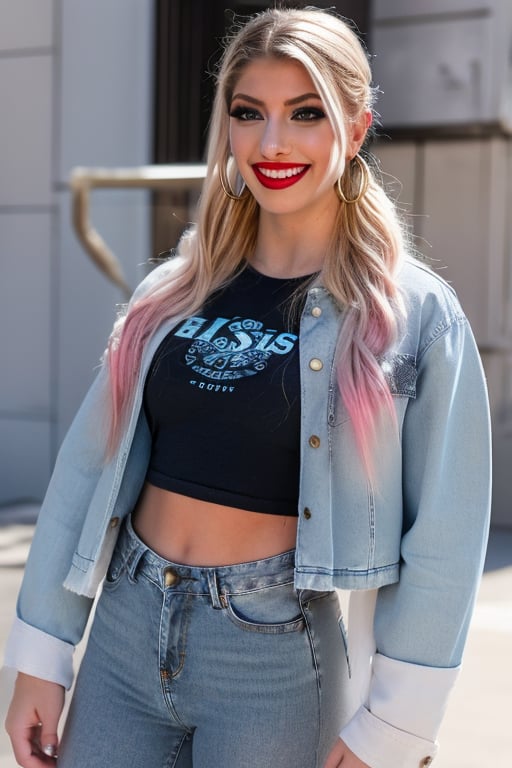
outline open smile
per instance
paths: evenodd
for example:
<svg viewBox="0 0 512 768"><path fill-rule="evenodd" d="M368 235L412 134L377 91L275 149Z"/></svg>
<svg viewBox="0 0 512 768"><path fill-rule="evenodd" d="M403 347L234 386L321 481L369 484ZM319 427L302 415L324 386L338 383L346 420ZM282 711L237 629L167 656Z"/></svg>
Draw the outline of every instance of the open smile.
<svg viewBox="0 0 512 768"><path fill-rule="evenodd" d="M256 163L252 165L253 170L259 182L265 187L269 189L278 190L289 187L296 183L306 174L311 165L288 163L277 163L265 162L263 163Z"/></svg>

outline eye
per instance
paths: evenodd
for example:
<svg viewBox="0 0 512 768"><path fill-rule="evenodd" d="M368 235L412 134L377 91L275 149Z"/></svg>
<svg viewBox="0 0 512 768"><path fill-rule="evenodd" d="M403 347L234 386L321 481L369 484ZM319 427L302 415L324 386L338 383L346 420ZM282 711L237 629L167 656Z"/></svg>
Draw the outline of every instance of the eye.
<svg viewBox="0 0 512 768"><path fill-rule="evenodd" d="M325 118L326 116L325 112L321 109L313 107L305 106L294 111L292 115L292 119L298 121L311 122L319 120Z"/></svg>
<svg viewBox="0 0 512 768"><path fill-rule="evenodd" d="M230 111L230 117L234 118L240 121L245 122L256 120L261 120L262 118L261 114L255 109L251 107L243 106L237 106Z"/></svg>

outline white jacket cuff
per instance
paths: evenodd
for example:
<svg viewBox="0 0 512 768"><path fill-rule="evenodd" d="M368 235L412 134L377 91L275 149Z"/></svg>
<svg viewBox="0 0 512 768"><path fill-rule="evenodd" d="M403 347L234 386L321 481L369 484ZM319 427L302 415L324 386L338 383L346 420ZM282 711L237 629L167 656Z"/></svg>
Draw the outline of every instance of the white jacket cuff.
<svg viewBox="0 0 512 768"><path fill-rule="evenodd" d="M445 668L425 666L400 661L375 653L372 665L372 675L368 700L368 708L375 716L400 729L430 741L435 741L444 715L449 697L460 671L460 667Z"/></svg>
<svg viewBox="0 0 512 768"><path fill-rule="evenodd" d="M437 750L436 738L443 718L449 696L461 668L444 668L430 667L399 661L377 653L373 656L371 681L366 706L361 707L340 735L350 749L372 768L394 768L398 765L408 768L416 768L429 765Z"/></svg>
<svg viewBox="0 0 512 768"><path fill-rule="evenodd" d="M67 689L71 687L73 680L73 658L74 646L42 631L24 622L16 616L7 640L4 658L4 665L30 675L62 685Z"/></svg>
<svg viewBox="0 0 512 768"><path fill-rule="evenodd" d="M366 709L362 707L342 731L340 737L358 758L372 768L425 768L430 765L437 751L437 744L400 730L381 720Z"/></svg>

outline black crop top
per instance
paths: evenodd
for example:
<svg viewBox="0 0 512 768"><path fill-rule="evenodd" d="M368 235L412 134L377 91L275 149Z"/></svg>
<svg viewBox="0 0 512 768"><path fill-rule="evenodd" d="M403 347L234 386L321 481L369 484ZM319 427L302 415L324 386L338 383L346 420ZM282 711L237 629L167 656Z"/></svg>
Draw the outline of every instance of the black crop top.
<svg viewBox="0 0 512 768"><path fill-rule="evenodd" d="M167 335L156 352L145 383L144 405L152 436L152 450L147 479L153 485L199 499L252 511L284 515L297 515L300 453L300 392L298 336L300 307L290 299L306 278L282 279L265 276L248 267L225 288L215 293L197 316L187 318Z"/></svg>

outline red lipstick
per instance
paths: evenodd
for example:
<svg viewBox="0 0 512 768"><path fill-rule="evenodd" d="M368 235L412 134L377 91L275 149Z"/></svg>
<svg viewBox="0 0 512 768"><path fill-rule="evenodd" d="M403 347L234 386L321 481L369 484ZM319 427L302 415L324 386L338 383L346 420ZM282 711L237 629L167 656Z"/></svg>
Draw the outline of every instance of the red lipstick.
<svg viewBox="0 0 512 768"><path fill-rule="evenodd" d="M299 181L306 174L309 169L310 165L297 163L271 162L254 163L252 167L258 181L266 188L274 190L280 190L291 186Z"/></svg>

